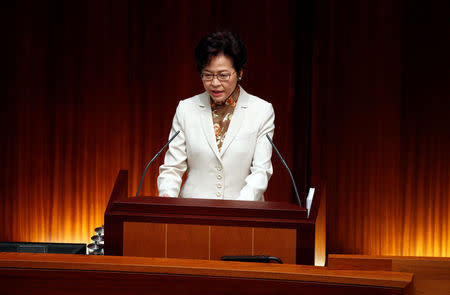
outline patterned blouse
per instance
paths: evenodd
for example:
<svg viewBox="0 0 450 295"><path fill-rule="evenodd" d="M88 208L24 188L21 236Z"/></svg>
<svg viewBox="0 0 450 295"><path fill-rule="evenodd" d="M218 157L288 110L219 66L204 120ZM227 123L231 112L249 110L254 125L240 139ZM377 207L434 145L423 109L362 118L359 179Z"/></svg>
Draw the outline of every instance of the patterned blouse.
<svg viewBox="0 0 450 295"><path fill-rule="evenodd" d="M225 102L221 104L216 104L211 98L211 105L213 124L215 133L216 141L220 153L220 151L227 131L232 118L233 113L240 93L240 88L241 87L237 86L234 92Z"/></svg>

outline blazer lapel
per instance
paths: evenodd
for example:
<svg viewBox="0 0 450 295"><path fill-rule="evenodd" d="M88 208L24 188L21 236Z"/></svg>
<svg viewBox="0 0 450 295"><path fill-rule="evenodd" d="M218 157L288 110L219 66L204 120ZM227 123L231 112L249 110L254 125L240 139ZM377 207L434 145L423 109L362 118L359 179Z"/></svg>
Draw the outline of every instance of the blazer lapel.
<svg viewBox="0 0 450 295"><path fill-rule="evenodd" d="M200 100L199 104L200 114L200 122L205 137L210 147L213 151L217 158L221 161L221 158L215 138L214 130L213 126L211 109L209 96L207 92L200 94Z"/></svg>
<svg viewBox="0 0 450 295"><path fill-rule="evenodd" d="M220 152L220 158L223 155L240 130L243 122L244 122L246 110L248 106L248 100L249 98L247 93L240 87L240 94L229 126Z"/></svg>

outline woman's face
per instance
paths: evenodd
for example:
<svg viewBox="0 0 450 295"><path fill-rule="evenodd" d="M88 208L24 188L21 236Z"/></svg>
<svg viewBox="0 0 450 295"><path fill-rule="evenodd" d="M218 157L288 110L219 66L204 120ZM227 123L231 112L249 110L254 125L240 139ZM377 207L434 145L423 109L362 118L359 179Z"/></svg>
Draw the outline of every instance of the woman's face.
<svg viewBox="0 0 450 295"><path fill-rule="evenodd" d="M238 81L238 77L242 75L242 69L238 74L235 70L233 66L233 62L231 58L222 54L220 54L212 58L210 62L202 71L203 76L208 75L214 75L212 80L208 81L203 78L202 81L205 89L208 93L215 103L222 103L232 94L236 87ZM227 81L223 81L223 76L226 76L228 74L230 75ZM220 81L218 75L222 73L222 81Z"/></svg>

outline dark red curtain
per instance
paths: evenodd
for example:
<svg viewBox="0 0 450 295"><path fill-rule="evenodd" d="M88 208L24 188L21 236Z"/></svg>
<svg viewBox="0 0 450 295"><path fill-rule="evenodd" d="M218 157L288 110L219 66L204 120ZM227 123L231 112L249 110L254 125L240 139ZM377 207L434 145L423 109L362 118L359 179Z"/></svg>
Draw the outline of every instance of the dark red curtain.
<svg viewBox="0 0 450 295"><path fill-rule="evenodd" d="M102 224L104 210L118 169L130 169L129 194L134 194L144 166L166 141L177 101L203 91L194 65L193 50L199 39L209 31L226 28L238 32L248 47L249 60L244 72L243 88L271 102L276 112L275 142L293 170L301 190L323 180L327 185L327 247L329 253L343 253L450 256L450 244L449 108L448 19L449 4L445 1L403 0L339 1L327 0L303 1L133 1L20 1L7 4L3 12L2 25L6 42L2 59L7 75L4 99L1 103L0 180L0 240L21 241L87 242L95 227ZM273 158L275 172L266 195L269 200L293 202L289 176L277 158ZM149 169L143 189L145 195L156 195L156 179L161 158Z"/></svg>

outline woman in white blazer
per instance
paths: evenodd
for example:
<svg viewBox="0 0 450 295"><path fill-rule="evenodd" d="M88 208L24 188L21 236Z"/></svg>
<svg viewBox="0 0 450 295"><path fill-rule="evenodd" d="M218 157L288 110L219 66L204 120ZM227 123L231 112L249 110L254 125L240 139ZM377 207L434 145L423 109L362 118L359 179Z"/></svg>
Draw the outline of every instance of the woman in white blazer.
<svg viewBox="0 0 450 295"><path fill-rule="evenodd" d="M265 134L273 138L274 126L274 111L271 104L255 96L248 94L239 84L243 73L242 69L246 61L246 49L238 37L229 31L211 33L201 40L195 51L197 64L205 90L202 94L180 101L175 114L169 138L179 131L178 135L170 144L164 160L164 164L160 166L158 180L159 196L171 197L221 199L264 201L263 195L273 171L271 161L272 147ZM180 192L182 176L187 171L187 178Z"/></svg>

